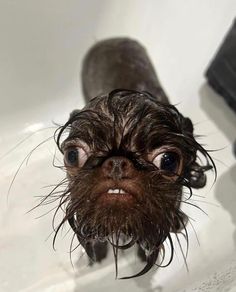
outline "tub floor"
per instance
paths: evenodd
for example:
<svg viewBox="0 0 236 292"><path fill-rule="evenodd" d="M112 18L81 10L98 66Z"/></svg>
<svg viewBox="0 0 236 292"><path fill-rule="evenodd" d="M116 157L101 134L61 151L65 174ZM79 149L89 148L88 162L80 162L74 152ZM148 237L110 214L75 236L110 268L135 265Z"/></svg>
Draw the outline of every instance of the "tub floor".
<svg viewBox="0 0 236 292"><path fill-rule="evenodd" d="M235 16L236 4L235 0L215 1L211 0L197 1L189 0L169 1L151 0L144 2L140 0L112 1L79 1L43 0L38 2L25 0L13 1L3 0L0 4L0 30L1 34L0 69L0 113L1 125L0 148L0 183L1 187L0 206L0 292L37 291L52 292L109 291L139 291L176 292L205 291L209 292L236 291L236 211L236 166L231 146L236 137L236 116L227 106L222 99L207 86L204 79L204 72ZM195 220L188 227L190 241L189 252L187 260L189 272L187 272L177 241L174 261L168 268L155 270L144 277L127 281L115 280L114 266L111 255L101 266L90 268L79 250L72 254L73 269L68 252L72 235L67 225L63 232L59 233L55 252L52 247L52 213L46 214L50 207L49 205L27 212L37 204L39 197L48 193L53 184L57 183L66 175L52 165L55 152L55 144L52 138L55 128L52 122L64 123L73 109L80 108L84 105L80 84L80 64L87 49L97 40L115 36L129 36L140 41L147 49L161 81L169 96L172 103L176 104L181 113L191 118L195 125L195 132L204 136L198 141L207 145L208 149L217 149L212 154L218 168L218 179L213 186L213 176L209 174L209 182L206 188L195 192L205 198L199 198L197 204L204 209L208 216L190 207L184 209ZM120 261L120 274L131 274L139 265L136 257L131 254ZM24 162L14 181L8 194L13 177L22 161L32 149L44 140L46 141L34 151L28 163ZM62 163L62 157L56 152L56 163ZM26 140L14 148L22 139Z"/></svg>

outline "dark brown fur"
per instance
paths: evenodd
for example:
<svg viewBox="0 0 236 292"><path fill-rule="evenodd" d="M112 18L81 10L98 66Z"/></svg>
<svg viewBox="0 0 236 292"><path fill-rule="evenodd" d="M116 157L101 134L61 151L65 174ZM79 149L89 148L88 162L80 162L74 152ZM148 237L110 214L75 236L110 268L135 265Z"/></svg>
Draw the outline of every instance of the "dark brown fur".
<svg viewBox="0 0 236 292"><path fill-rule="evenodd" d="M204 171L211 168L209 162L215 166L208 154L201 145L197 143L193 135L193 127L190 119L183 117L174 106L168 104L168 100L157 78L144 48L134 41L123 38L104 41L94 46L86 55L82 72L84 93L88 102L84 109L73 111L68 122L57 131L57 144L63 154L71 147L86 147L86 160L82 166L66 165L68 176L68 187L62 196L61 203L66 206L65 217L58 229L68 220L80 243L84 248L92 261L101 261L106 255L109 243L113 248L117 265L117 253L119 249L126 249L136 244L139 248L138 253L142 260L147 261L143 271L133 276L139 276L147 272L155 263L161 251L164 258L164 241L169 241L171 249L170 263L173 256L173 245L170 232L177 233L186 229L187 217L181 210L182 194L183 186L189 188L191 197L191 187L199 188L204 186L206 182ZM164 146L179 154L181 163L180 172L176 173L170 173L160 170L153 162L152 153ZM108 189L123 189L128 194L117 199L109 199ZM197 162L197 152L201 153L206 159L205 166L200 166ZM69 136L62 142L62 135L67 131Z"/></svg>

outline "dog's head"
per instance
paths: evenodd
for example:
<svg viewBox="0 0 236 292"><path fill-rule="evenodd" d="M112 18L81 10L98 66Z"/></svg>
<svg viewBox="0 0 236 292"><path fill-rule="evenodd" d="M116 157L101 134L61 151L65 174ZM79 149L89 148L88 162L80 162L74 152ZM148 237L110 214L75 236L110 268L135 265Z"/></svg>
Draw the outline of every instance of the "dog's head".
<svg viewBox="0 0 236 292"><path fill-rule="evenodd" d="M99 96L91 100L84 109L72 112L69 120L57 133L57 145L64 155L64 161L69 182L66 194L66 213L63 222L68 220L80 241L84 242L94 240L103 241L109 241L118 248L127 248L137 242L146 252L148 266L152 266L155 262L159 251L163 246L164 241L168 238L172 245L170 232L176 233L185 227L186 217L180 208L183 187L202 187L205 183L205 177L204 170L211 168L198 165L196 161L198 151L202 153L208 163L211 159L205 150L196 141L193 135L193 127L190 120L182 116L174 106L157 102L154 97L145 92L121 90L116 90L107 95ZM62 142L62 135L68 130L68 137ZM125 244L121 247L120 238L127 240Z"/></svg>

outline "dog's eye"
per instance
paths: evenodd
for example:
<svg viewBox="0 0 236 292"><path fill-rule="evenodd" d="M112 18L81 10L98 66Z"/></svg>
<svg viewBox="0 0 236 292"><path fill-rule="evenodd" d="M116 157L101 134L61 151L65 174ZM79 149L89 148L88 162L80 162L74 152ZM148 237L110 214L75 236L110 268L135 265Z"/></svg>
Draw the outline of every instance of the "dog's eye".
<svg viewBox="0 0 236 292"><path fill-rule="evenodd" d="M66 149L64 153L64 157L65 165L71 167L82 167L85 162L87 159L87 155L83 148L79 147L70 147Z"/></svg>
<svg viewBox="0 0 236 292"><path fill-rule="evenodd" d="M76 166L78 163L78 150L76 147L75 149L71 149L67 151L66 152L65 158L67 163L71 165Z"/></svg>
<svg viewBox="0 0 236 292"><path fill-rule="evenodd" d="M154 158L153 163L161 170L167 171L173 173L177 173L179 169L180 162L180 158L178 153L174 152L164 152L159 154Z"/></svg>

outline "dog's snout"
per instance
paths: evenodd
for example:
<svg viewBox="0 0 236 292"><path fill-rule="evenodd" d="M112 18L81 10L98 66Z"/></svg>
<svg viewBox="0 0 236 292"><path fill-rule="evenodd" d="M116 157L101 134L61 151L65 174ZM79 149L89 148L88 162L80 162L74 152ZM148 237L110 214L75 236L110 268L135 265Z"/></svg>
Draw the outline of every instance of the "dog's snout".
<svg viewBox="0 0 236 292"><path fill-rule="evenodd" d="M120 179L130 178L132 175L133 166L131 161L128 159L124 157L111 157L107 159L106 159L102 166L103 173L105 177L115 179L115 180Z"/></svg>

